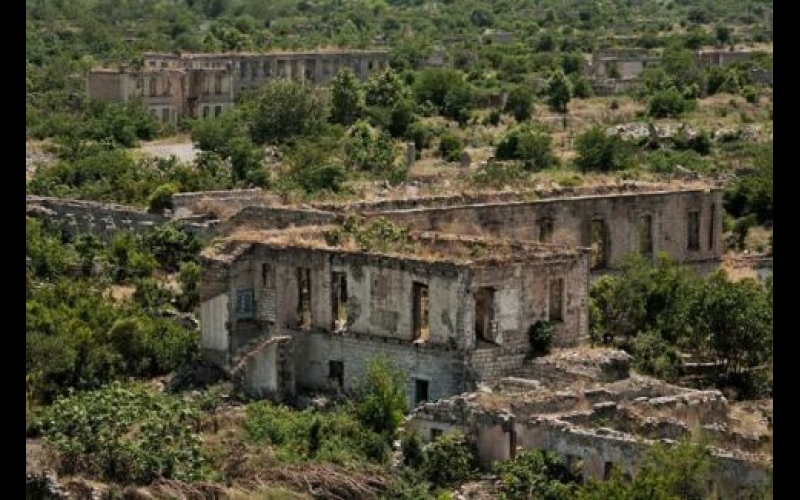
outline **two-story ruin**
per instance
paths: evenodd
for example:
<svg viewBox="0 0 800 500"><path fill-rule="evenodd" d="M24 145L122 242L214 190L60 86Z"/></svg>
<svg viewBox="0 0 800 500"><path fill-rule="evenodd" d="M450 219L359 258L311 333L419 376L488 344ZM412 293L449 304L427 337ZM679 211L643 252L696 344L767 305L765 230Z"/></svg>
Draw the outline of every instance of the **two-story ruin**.
<svg viewBox="0 0 800 500"><path fill-rule="evenodd" d="M587 295L590 275L618 267L630 253L652 257L661 251L681 262L707 268L717 264L721 256L721 191L688 187L680 190L608 191L586 195L546 197L530 201L478 195L474 200L458 196L416 200L392 200L301 208L259 205L246 206L216 229L226 243L207 254L202 278L202 344L209 357L230 371L244 374L245 384L253 393L284 397L299 390L351 388L369 358L384 352L408 373L410 401L436 399L472 388L477 381L523 373L531 348L529 333L538 321L554 322L556 346L578 345L587 338ZM350 215L361 217L366 225L385 218L414 235L411 246L390 253L333 242L329 236Z"/></svg>
<svg viewBox="0 0 800 500"><path fill-rule="evenodd" d="M339 50L328 49L306 52L234 53L208 54L184 53L143 53L143 67L125 67L118 70L104 69L91 70L87 78L87 95L93 99L104 99L124 102L133 99L140 99L161 121L170 122L182 116L195 118L217 116L233 105L235 97L241 92L260 87L277 78L285 78L315 84L324 84L330 81L340 69L348 68L362 81L372 74L389 68L387 51L373 50Z"/></svg>
<svg viewBox="0 0 800 500"><path fill-rule="evenodd" d="M588 249L428 233L412 233L402 248L377 251L363 250L349 240L339 238L337 226L272 231L239 231L205 254L205 270L202 277L202 345L207 356L233 372L243 373L246 389L255 394L284 398L299 390L351 389L363 373L367 361L382 353L408 374L410 401L434 400L470 389L479 380L519 373L531 352L529 330L542 319L555 324L554 344L563 346L578 345L587 335Z"/></svg>

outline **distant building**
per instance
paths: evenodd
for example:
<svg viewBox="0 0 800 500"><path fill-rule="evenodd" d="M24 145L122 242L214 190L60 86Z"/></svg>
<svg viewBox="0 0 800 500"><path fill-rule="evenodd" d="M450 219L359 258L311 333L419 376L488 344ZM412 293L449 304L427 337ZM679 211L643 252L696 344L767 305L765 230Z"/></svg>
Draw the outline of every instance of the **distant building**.
<svg viewBox="0 0 800 500"><path fill-rule="evenodd" d="M275 78L286 78L316 84L324 84L330 81L341 68L350 68L359 79L364 80L371 74L388 68L388 55L386 51L322 50L311 52L233 53L214 54L170 53L145 53L143 68L101 69L91 70L87 78L87 95L93 99L105 99L123 102L139 98L161 122L175 122L180 116L193 117L205 117L218 116L233 105L237 93L262 86Z"/></svg>

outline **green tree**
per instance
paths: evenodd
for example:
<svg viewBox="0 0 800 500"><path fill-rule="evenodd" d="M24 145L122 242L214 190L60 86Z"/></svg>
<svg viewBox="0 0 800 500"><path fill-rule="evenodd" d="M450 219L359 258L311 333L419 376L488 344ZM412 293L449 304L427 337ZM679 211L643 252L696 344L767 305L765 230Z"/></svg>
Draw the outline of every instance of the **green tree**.
<svg viewBox="0 0 800 500"><path fill-rule="evenodd" d="M172 199L173 195L179 192L179 187L173 183L168 183L160 186L153 191L148 201L149 211L157 213L162 213L167 209L173 209L173 204Z"/></svg>
<svg viewBox="0 0 800 500"><path fill-rule="evenodd" d="M447 432L423 448L423 475L435 486L447 486L467 480L476 468L476 457L474 449L466 440L464 435L458 432Z"/></svg>
<svg viewBox="0 0 800 500"><path fill-rule="evenodd" d="M558 161L553 152L551 135L544 129L528 122L514 127L503 136L496 148L495 156L499 159L511 159L521 161L526 170L538 171L544 169L553 167L558 165Z"/></svg>
<svg viewBox="0 0 800 500"><path fill-rule="evenodd" d="M386 356L382 355L371 360L367 363L365 375L358 385L358 401L356 405L356 414L359 420L367 427L375 432L391 436L395 433L401 422L408 407L405 373L393 366Z"/></svg>
<svg viewBox="0 0 800 500"><path fill-rule="evenodd" d="M695 444L686 438L671 446L655 443L645 456L635 476L630 480L626 478L617 470L608 481L589 481L578 492L577 499L582 500L602 500L610 499L627 500L671 500L676 499L699 500L708 497L707 485L711 466L711 458L708 448L701 444Z"/></svg>
<svg viewBox="0 0 800 500"><path fill-rule="evenodd" d="M365 85L365 102L367 106L374 106L391 109L399 102L408 99L412 97L411 89L399 76L395 71L389 69L381 73L373 76L368 79Z"/></svg>
<svg viewBox="0 0 800 500"><path fill-rule="evenodd" d="M562 113L566 113L568 104L572 96L572 90L570 82L561 69L556 69L551 75L546 85L545 90L548 103L553 110Z"/></svg>
<svg viewBox="0 0 800 500"><path fill-rule="evenodd" d="M442 116L455 120L460 124L464 124L468 120L472 97L472 90L470 85L465 79L461 72L453 69L434 68L421 71L417 76L414 83L413 89L417 102L421 104L430 103L438 109Z"/></svg>
<svg viewBox="0 0 800 500"><path fill-rule="evenodd" d="M451 132L446 132L440 137L439 146L439 154L445 161L452 162L459 162L461 154L463 150L463 145L461 140L458 136Z"/></svg>
<svg viewBox="0 0 800 500"><path fill-rule="evenodd" d="M331 109L330 122L337 123L348 126L358 120L362 115L364 103L364 98L363 91L360 84L354 74L348 68L344 68L337 73L332 82L331 87Z"/></svg>
<svg viewBox="0 0 800 500"><path fill-rule="evenodd" d="M527 450L518 453L514 459L495 463L494 468L501 480L503 497L508 500L525 500L533 498L545 500L565 500L574 497L581 480L580 473L560 460L556 454L543 450Z"/></svg>
<svg viewBox="0 0 800 500"><path fill-rule="evenodd" d="M655 92L650 99L648 105L648 114L653 117L657 118L672 117L677 117L691 110L695 107L696 103L694 99L687 98L679 91L675 87Z"/></svg>
<svg viewBox="0 0 800 500"><path fill-rule="evenodd" d="M532 90L526 86L516 86L509 92L504 111L512 114L517 122L522 122L528 120L531 115L534 99L534 95Z"/></svg>
<svg viewBox="0 0 800 500"><path fill-rule="evenodd" d="M268 83L258 91L247 114L250 121L250 134L255 144L274 143L280 143L295 138L310 135L318 132L326 119L327 111L327 103L320 92L313 87L289 80L280 79Z"/></svg>
<svg viewBox="0 0 800 500"><path fill-rule="evenodd" d="M576 140L575 145L577 155L574 161L576 166L583 172L597 171L606 172L627 169L631 164L633 151L630 145L618 135L608 135L602 127L594 126L579 135Z"/></svg>

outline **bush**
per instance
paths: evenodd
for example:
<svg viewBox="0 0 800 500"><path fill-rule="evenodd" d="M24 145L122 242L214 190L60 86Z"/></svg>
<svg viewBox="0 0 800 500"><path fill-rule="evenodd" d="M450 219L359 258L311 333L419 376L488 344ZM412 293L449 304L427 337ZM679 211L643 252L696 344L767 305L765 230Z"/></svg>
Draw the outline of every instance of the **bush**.
<svg viewBox="0 0 800 500"><path fill-rule="evenodd" d="M483 188L490 187L497 189L502 189L507 186L513 185L518 182L524 180L529 174L517 164L509 164L494 162L490 162L475 171L470 177L470 184L474 186Z"/></svg>
<svg viewBox="0 0 800 500"><path fill-rule="evenodd" d="M750 85L745 85L741 91L742 95L748 103L754 104L758 102L759 96L758 90L754 87Z"/></svg>
<svg viewBox="0 0 800 500"><path fill-rule="evenodd" d="M553 153L551 137L547 131L531 124L521 124L511 129L498 143L495 154L498 159L512 159L521 161L526 170L536 171L557 166L558 160Z"/></svg>
<svg viewBox="0 0 800 500"><path fill-rule="evenodd" d="M696 103L695 99L691 99L685 98L675 87L664 90L658 91L652 95L648 105L648 115L656 118L677 117L695 108Z"/></svg>
<svg viewBox="0 0 800 500"><path fill-rule="evenodd" d="M510 500L525 500L533 498L545 500L566 500L573 497L581 480L580 472L563 463L555 453L542 450L527 450L518 453L513 460L502 462L496 462L494 468L502 483L503 498Z"/></svg>
<svg viewBox="0 0 800 500"><path fill-rule="evenodd" d="M594 126L577 137L575 146L577 155L574 161L577 167L583 172L597 171L606 172L626 169L632 164L633 151L630 145L618 135L608 135L600 126Z"/></svg>
<svg viewBox="0 0 800 500"><path fill-rule="evenodd" d="M656 332L645 332L637 335L633 342L633 360L632 367L640 373L653 376L673 383L682 373L683 362L676 348L671 346Z"/></svg>
<svg viewBox="0 0 800 500"><path fill-rule="evenodd" d="M522 122L530 118L534 99L534 93L526 86L516 86L509 92L504 111L513 115L517 122Z"/></svg>
<svg viewBox="0 0 800 500"><path fill-rule="evenodd" d="M473 447L467 443L463 434L456 432L447 432L425 447L423 453L424 457L423 474L434 486L449 486L467 480L475 469L476 459Z"/></svg>
<svg viewBox="0 0 800 500"><path fill-rule="evenodd" d="M350 178L350 174L346 168L340 165L334 164L324 164L316 166L309 166L304 168L296 169L293 174L293 178L297 183L305 192L310 194L322 191L329 191L333 193L338 193L342 191L346 182Z"/></svg>
<svg viewBox="0 0 800 500"><path fill-rule="evenodd" d="M424 462L424 458L421 440L418 434L413 431L405 435L401 442L404 465L411 467L415 469L420 468Z"/></svg>
<svg viewBox="0 0 800 500"><path fill-rule="evenodd" d="M68 474L82 473L92 477L114 482L147 484L158 478L195 481L209 477L210 472L206 467L200 436L197 432L199 414L194 406L176 397L151 392L143 385L129 385L113 384L105 388L60 398L42 414L39 426L46 442L59 452L61 472Z"/></svg>
<svg viewBox="0 0 800 500"><path fill-rule="evenodd" d="M446 132L440 137L439 148L439 154L445 161L452 162L459 162L463 148L462 142L458 136L450 132Z"/></svg>
<svg viewBox="0 0 800 500"><path fill-rule="evenodd" d="M555 328L553 324L549 321L537 321L529 327L528 334L530 346L530 351L528 357L531 357L548 354L552 344Z"/></svg>
<svg viewBox="0 0 800 500"><path fill-rule="evenodd" d="M173 195L179 192L179 187L173 183L167 183L169 184L164 184L155 189L148 200L148 206L150 211L156 213L163 213L164 210L173 208L173 204L172 199Z"/></svg>
<svg viewBox="0 0 800 500"><path fill-rule="evenodd" d="M374 432L392 436L402 421L408 406L405 378L405 373L395 368L385 356L379 356L369 361L366 368L366 375L360 382L358 389L358 402L356 406L356 415L360 422Z"/></svg>

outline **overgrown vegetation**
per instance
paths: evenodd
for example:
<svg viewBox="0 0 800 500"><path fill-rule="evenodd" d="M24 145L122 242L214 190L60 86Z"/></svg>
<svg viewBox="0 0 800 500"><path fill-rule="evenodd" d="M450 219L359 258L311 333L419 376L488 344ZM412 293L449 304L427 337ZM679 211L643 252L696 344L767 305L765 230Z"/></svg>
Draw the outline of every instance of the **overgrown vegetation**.
<svg viewBox="0 0 800 500"><path fill-rule="evenodd" d="M634 366L646 373L673 379L683 373L680 352L691 353L696 359L716 362L715 381L721 387L732 386L743 398L771 395L770 376L772 363L773 309L771 282L763 285L751 279L730 281L722 270L702 279L692 271L661 255L653 264L638 255L629 259L618 276L603 276L592 283L590 299L591 334L595 342L617 342L631 350L634 356Z"/></svg>

